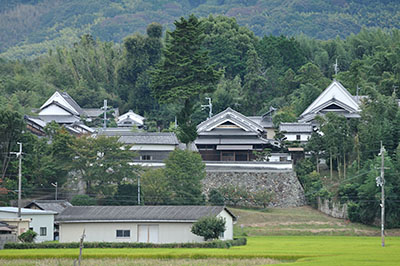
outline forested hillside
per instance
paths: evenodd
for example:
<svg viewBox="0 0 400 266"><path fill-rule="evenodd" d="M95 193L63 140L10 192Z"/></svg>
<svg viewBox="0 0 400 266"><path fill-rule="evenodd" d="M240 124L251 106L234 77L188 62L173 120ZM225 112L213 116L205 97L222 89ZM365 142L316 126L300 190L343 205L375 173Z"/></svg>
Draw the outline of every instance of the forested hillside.
<svg viewBox="0 0 400 266"><path fill-rule="evenodd" d="M344 37L357 33L363 28L377 27L384 28L400 28L400 6L396 0L288 0L284 1L278 0L178 0L174 1L160 0L115 0L111 1L93 0L80 1L76 0L63 1L59 0L9 0L0 2L0 52L2 57L11 58L24 58L44 53L49 49L65 45L71 45L79 40L80 35L91 34L96 40L121 42L125 36L138 32L143 33L150 22L158 22L166 28L173 29L173 21L181 16L186 16L192 13L206 18L209 14L220 14L230 17L235 17L239 25L245 26L259 36L272 35L296 36L302 34L319 39L331 39L337 36Z"/></svg>

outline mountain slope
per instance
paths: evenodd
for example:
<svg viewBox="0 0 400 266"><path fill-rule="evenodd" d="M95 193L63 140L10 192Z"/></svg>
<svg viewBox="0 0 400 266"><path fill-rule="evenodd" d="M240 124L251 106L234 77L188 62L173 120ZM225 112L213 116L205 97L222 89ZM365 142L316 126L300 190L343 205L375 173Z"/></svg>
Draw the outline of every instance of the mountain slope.
<svg viewBox="0 0 400 266"><path fill-rule="evenodd" d="M88 33L104 41L120 42L125 36L138 32L144 32L147 25L152 22L158 22L171 29L175 19L193 13L200 16L207 16L211 14L221 14L235 17L240 25L246 25L258 35L297 35L303 33L311 37L322 39L329 39L337 36L344 37L350 34L359 32L362 27L400 28L400 6L396 0L329 0L249 0L178 0L174 1L162 0L115 0L111 1L93 0L71 0L67 1L57 0L11 0L0 2L0 52L2 57L9 58L20 58L28 56L34 56L61 45L70 45L77 41L80 35Z"/></svg>

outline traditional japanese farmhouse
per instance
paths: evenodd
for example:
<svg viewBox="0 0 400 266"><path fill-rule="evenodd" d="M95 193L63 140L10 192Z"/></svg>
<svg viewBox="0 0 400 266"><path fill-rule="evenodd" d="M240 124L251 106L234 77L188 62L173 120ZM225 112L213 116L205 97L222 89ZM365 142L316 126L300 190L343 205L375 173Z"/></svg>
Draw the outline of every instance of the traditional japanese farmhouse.
<svg viewBox="0 0 400 266"><path fill-rule="evenodd" d="M361 109L360 108L361 99L365 97L361 96L352 96L348 91L341 83L336 80L334 80L314 101L299 117L299 122L313 122L317 115L323 115L329 112L333 112L339 115L341 115L347 118L359 118Z"/></svg>
<svg viewBox="0 0 400 266"><path fill-rule="evenodd" d="M169 153L176 149L182 148L182 146L173 132L133 132L131 128L105 128L107 129L102 129L97 133L100 135L111 136L115 136L119 137L119 141L123 143L132 145L131 150L137 152L137 156L134 160L143 161L162 161L168 157Z"/></svg>
<svg viewBox="0 0 400 266"><path fill-rule="evenodd" d="M60 226L60 242L75 242L79 240L84 229L85 231L85 241L90 242L133 242L156 243L174 243L197 242L204 242L203 238L193 234L191 228L194 222L203 217L210 216L223 217L225 220L225 232L221 235L220 239L225 240L233 239L233 223L237 218L226 208L221 206L78 206L66 208L56 219Z"/></svg>
<svg viewBox="0 0 400 266"><path fill-rule="evenodd" d="M268 123L268 116L258 117L248 117L230 108L228 108L220 113L203 122L197 126L198 138L194 141L204 161L251 161L255 159L254 151L261 151L266 148L269 148L280 145L273 139L268 139L268 131L263 127L262 122Z"/></svg>
<svg viewBox="0 0 400 266"><path fill-rule="evenodd" d="M144 126L144 122L145 118L135 113L131 110L130 109L127 113L123 114L117 118L117 123L118 127L131 127L135 126L139 128L141 128Z"/></svg>
<svg viewBox="0 0 400 266"><path fill-rule="evenodd" d="M279 127L279 131L283 133L286 138L287 141L303 143L306 143L311 136L311 135L313 131L313 127L311 123L306 122L302 123L298 122L293 122L295 123L280 123Z"/></svg>

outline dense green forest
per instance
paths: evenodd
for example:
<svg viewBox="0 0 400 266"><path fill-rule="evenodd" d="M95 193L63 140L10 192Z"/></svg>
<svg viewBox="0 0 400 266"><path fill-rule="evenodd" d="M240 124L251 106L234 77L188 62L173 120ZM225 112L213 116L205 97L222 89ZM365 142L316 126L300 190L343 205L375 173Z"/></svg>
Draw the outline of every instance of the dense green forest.
<svg viewBox="0 0 400 266"><path fill-rule="evenodd" d="M303 35L296 37L266 35L259 37L247 27L240 26L235 19L224 16L208 16L193 20L190 33L197 32L193 45L179 45L188 42L178 30L170 30L167 35L159 23L148 23L145 34L138 33L125 37L121 45L96 39L92 35L84 34L71 46L60 46L33 60L0 60L0 120L2 176L2 187L11 190L16 186L17 163L8 153L17 149L16 140L25 143L24 184L24 196L49 193L51 182L65 183L70 172L81 172L92 194L100 200L115 202L135 204L134 197L128 193L135 189L126 183L124 177L129 170L132 174L129 179L134 180L140 174L137 170L121 167L117 160L110 160L120 148L116 140L82 138L77 140L55 125L48 128L48 138L39 139L27 132L21 132L24 126L22 116L41 105L55 90L67 91L82 107L100 107L104 98L123 112L131 109L147 118L147 130L169 130L170 124L190 99L190 114L185 114L193 126L207 118L207 111L202 110L200 105L205 103L205 96L212 97L215 114L230 106L246 115L261 115L272 106L279 109L273 119L276 125L283 121L296 121L297 116L336 78L354 95L359 87L359 94L368 96L362 105L361 119L349 120L333 115L326 115L320 122L322 135L314 134L306 148L313 156L301 162L296 170L310 204L315 204L318 196L349 202L349 213L352 220L372 224L379 215L379 188L375 184L376 170L381 140L386 149L387 175L388 226L400 227L400 145L400 114L397 95L400 82L400 30L365 29L348 37L320 40ZM169 84L171 79L168 69L180 71L178 67L169 62L172 54L182 55L181 62L192 62L190 54L181 47L191 47L209 74L213 73L207 88L203 90L196 79L189 80L195 90L181 97L176 92L168 96L170 87L164 86L163 79ZM149 202L158 203L184 202L184 198L165 201L171 195L179 195L178 191L156 191L154 185L155 177L167 184L173 174L168 169L164 172L144 173L144 184L148 184ZM94 151L109 151L97 169L87 169ZM324 158L329 164L331 174L320 170L315 163L319 158ZM118 169L118 173L112 177L98 173L110 167ZM182 179L188 173L175 167L180 163L171 163L171 171L182 171ZM340 71L334 74L333 63L338 60ZM10 192L2 200L7 200L16 196ZM163 193L163 199L153 199L157 193ZM75 154L87 154L77 160ZM189 156L184 155L177 158L190 160ZM204 202L197 196L192 202ZM192 188L198 195L198 186ZM189 23L182 19L183 27Z"/></svg>
<svg viewBox="0 0 400 266"><path fill-rule="evenodd" d="M166 28L173 29L173 21L181 16L186 16L192 13L205 18L210 14L235 17L239 25L245 26L258 36L273 35L297 36L303 34L307 36L319 39L331 39L337 36L344 38L352 34L356 34L363 28L400 28L400 6L396 0L289 0L285 1L277 0L178 0L174 1L160 0L114 0L110 1L92 0L81 1L75 0L64 1L60 0L9 0L0 2L0 54L6 58L24 58L44 53L58 46L71 45L79 40L79 36L90 33L95 39L120 43L125 36L138 32L144 33L147 25L153 22L158 22Z"/></svg>

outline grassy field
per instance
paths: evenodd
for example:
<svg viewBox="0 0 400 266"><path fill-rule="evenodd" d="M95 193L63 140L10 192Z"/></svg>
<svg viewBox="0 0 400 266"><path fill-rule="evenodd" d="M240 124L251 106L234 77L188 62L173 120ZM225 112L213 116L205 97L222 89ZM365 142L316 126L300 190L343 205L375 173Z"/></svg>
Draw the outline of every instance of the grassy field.
<svg viewBox="0 0 400 266"><path fill-rule="evenodd" d="M235 235L240 236L265 236L280 235L284 236L307 235L325 235L348 236L380 236L380 228L356 223L352 223L348 221L331 217L320 212L310 207L305 206L296 208L276 208L259 211L240 209L232 209L235 215L239 217L234 229ZM400 229L393 229L385 231L388 236L400 236Z"/></svg>
<svg viewBox="0 0 400 266"><path fill-rule="evenodd" d="M387 265L400 265L400 238L394 237L387 237L387 247L380 247L380 238L376 237L327 236L265 236L261 237L249 237L247 246L235 247L228 249L87 249L83 252L84 260L91 259L101 259L105 262L115 259L133 259L122 265L134 265L136 259L143 259L162 260L172 264L163 265L174 265L182 259L192 259L187 265L195 265L199 259L208 263L196 265L212 265L212 261L217 265L228 265L229 260L235 260L238 265L247 265L238 259L245 259L249 262L256 260L261 264L268 264L268 261L259 261L259 259L267 258L284 262L290 265ZM78 249L39 249L35 250L0 250L0 265L8 265L19 261L9 261L9 259L26 259L15 265L34 265L41 262L35 259L52 259L50 265L58 265L58 262L66 261L72 264L72 260L78 257ZM168 259L179 259L177 260L166 260Z"/></svg>
<svg viewBox="0 0 400 266"><path fill-rule="evenodd" d="M290 265L400 265L400 243L399 230L389 230L385 248L380 246L379 228L350 223L346 221L330 217L308 207L279 209L271 209L264 211L259 211L240 209L231 209L238 217L238 221L235 226L235 235L248 235L248 245L226 249L166 249L162 248L152 249L83 249L84 265L141 265L145 266L152 265L164 266L169 265L261 265L280 263ZM73 260L78 257L79 249L37 249L35 250L0 250L0 265L73 265Z"/></svg>

